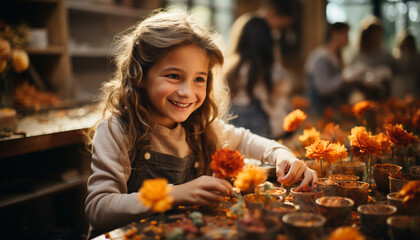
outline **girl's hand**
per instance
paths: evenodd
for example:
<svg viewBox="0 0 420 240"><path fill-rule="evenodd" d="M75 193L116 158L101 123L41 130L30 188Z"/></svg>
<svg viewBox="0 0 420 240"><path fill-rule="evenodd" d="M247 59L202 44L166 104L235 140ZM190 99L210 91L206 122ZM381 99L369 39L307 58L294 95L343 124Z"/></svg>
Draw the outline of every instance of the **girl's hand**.
<svg viewBox="0 0 420 240"><path fill-rule="evenodd" d="M297 182L303 177L302 181L298 187L302 187L310 183L314 184L317 180L317 175L315 171L307 167L305 163L293 156L288 159L278 160L276 166L276 171L278 179L277 180L281 183L289 186Z"/></svg>
<svg viewBox="0 0 420 240"><path fill-rule="evenodd" d="M190 205L211 206L216 206L219 202L223 201L226 195L230 196L232 193L232 185L225 180L209 176L201 176L191 181L183 184L178 185L174 185L173 189L171 192L171 194L174 199L174 205Z"/></svg>

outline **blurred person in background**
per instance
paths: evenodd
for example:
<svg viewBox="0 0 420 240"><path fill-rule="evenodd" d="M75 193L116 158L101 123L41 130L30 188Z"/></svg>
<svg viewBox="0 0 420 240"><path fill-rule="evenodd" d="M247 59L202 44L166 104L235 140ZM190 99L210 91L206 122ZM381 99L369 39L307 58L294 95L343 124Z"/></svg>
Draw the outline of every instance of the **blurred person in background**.
<svg viewBox="0 0 420 240"><path fill-rule="evenodd" d="M395 60L390 53L385 50L383 44L383 28L380 19L375 16L368 16L361 21L361 31L359 43L359 51L352 59L349 66L344 71L344 75L346 79L351 79L359 82L357 90L353 92L349 100L351 104L364 100L382 100L388 98L391 94L391 82L394 76L396 68L396 64Z"/></svg>
<svg viewBox="0 0 420 240"><path fill-rule="evenodd" d="M310 101L312 113L321 116L326 107L331 107L338 108L341 104L346 103L348 92L348 85L342 75L342 70L344 66L342 56L342 50L348 43L348 38L349 26L347 23L337 22L328 26L324 44L313 50L307 59L305 68L306 76L306 95Z"/></svg>
<svg viewBox="0 0 420 240"><path fill-rule="evenodd" d="M270 138L277 138L284 133L282 128L283 120L290 109L289 97L292 89L291 82L278 62L275 61L273 55L273 42L269 25L263 18L257 17L253 17L245 24L239 37L237 46L232 54L227 57L224 71L227 82L231 92L232 105L230 111L231 114L238 117L231 120L232 125L249 129L254 133Z"/></svg>
<svg viewBox="0 0 420 240"><path fill-rule="evenodd" d="M420 54L416 47L416 39L406 28L398 34L397 39L396 47L394 50L393 54L396 59L397 71L396 76L392 84L392 93L394 97L403 98L407 94L411 95L418 98L420 95Z"/></svg>
<svg viewBox="0 0 420 240"><path fill-rule="evenodd" d="M246 13L240 16L233 24L231 28L230 35L230 46L227 51L227 54L232 54L237 47L239 36L241 34L242 30L245 25L252 17L256 16L262 18L266 20L271 30L271 35L273 39L273 56L276 61L281 62L281 52L280 43L281 33L284 29L292 24L294 20L296 12L296 1L290 0L264 0L262 5L258 9L255 13Z"/></svg>

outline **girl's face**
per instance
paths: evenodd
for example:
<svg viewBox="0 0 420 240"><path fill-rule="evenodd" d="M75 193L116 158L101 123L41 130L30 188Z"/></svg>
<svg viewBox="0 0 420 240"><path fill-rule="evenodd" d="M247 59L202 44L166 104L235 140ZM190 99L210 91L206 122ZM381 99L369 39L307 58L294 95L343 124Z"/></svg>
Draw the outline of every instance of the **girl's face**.
<svg viewBox="0 0 420 240"><path fill-rule="evenodd" d="M183 122L197 109L201 106L206 97L206 90L209 67L209 59L205 51L197 46L193 45L176 47L150 68L145 82L143 86L147 92L152 106L150 113L151 117L159 124L169 128L173 128L177 122Z"/></svg>

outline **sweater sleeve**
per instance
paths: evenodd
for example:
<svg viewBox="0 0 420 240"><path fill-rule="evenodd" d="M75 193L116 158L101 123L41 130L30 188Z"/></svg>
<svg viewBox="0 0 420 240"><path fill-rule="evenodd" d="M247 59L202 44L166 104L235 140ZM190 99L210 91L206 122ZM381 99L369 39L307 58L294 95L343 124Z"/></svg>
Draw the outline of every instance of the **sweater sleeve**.
<svg viewBox="0 0 420 240"><path fill-rule="evenodd" d="M311 74L313 75L314 81L315 86L320 95L327 96L335 92L341 88L343 82L340 70L336 68L326 56L320 56L316 61L313 69Z"/></svg>
<svg viewBox="0 0 420 240"><path fill-rule="evenodd" d="M275 164L280 161L288 159L296 159L295 155L285 146L273 140L268 139L257 135L250 132L250 130L243 128L238 128L230 124L227 124L221 120L215 123L216 127L220 132L221 140L221 145L220 147L238 150L242 154L246 157L261 160L262 163L271 164Z"/></svg>
<svg viewBox="0 0 420 240"><path fill-rule="evenodd" d="M92 226L97 230L105 231L117 228L147 215L149 209L140 203L137 192L129 194L127 192L127 182L131 172L131 166L127 151L123 143L123 135L122 130L116 119L114 120L104 120L98 126L93 141L93 152L91 165L92 173L88 180L88 195L86 199L85 213Z"/></svg>

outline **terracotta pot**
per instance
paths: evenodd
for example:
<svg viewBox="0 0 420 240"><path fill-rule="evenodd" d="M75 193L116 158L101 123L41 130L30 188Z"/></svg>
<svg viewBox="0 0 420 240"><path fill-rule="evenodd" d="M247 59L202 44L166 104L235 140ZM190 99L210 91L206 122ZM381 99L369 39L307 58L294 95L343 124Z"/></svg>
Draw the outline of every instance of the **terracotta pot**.
<svg viewBox="0 0 420 240"><path fill-rule="evenodd" d="M380 238L385 238L387 235L387 226L386 222L387 218L391 216L396 213L397 209L395 206L384 204L366 204L364 205L360 205L357 209L360 214L361 224L361 232L367 236L375 239Z"/></svg>
<svg viewBox="0 0 420 240"><path fill-rule="evenodd" d="M326 227L336 228L340 226L347 225L350 223L351 218L351 214L352 208L354 204L354 201L348 198L328 196L324 196L319 198L315 201L317 205L320 214L326 218Z"/></svg>
<svg viewBox="0 0 420 240"><path fill-rule="evenodd" d="M390 176L389 177L389 191L392 192L399 192L405 184L406 184L412 181L420 181L420 180L405 180L394 178Z"/></svg>
<svg viewBox="0 0 420 240"><path fill-rule="evenodd" d="M391 240L412 239L420 239L420 217L406 216L392 216L387 218L386 222L388 227L389 236Z"/></svg>
<svg viewBox="0 0 420 240"><path fill-rule="evenodd" d="M398 195L398 192L388 193L387 196L388 204L393 206L397 207L397 214L400 215L405 215L409 213L410 212L406 210L408 210L403 203L403 198Z"/></svg>
<svg viewBox="0 0 420 240"><path fill-rule="evenodd" d="M291 239L295 240L306 239L321 240L324 236L324 225L326 221L325 217L321 215L307 212L298 212L294 213L290 213L283 216L282 219L284 223L286 235Z"/></svg>
<svg viewBox="0 0 420 240"><path fill-rule="evenodd" d="M328 177L331 179L341 181L358 181L360 179L359 176L355 175L339 174L333 174Z"/></svg>
<svg viewBox="0 0 420 240"><path fill-rule="evenodd" d="M251 193L244 196L244 198L245 204L248 209L253 210L255 209L262 210L267 203L270 202L276 201L276 198L267 198L266 196L257 194L255 193Z"/></svg>
<svg viewBox="0 0 420 240"><path fill-rule="evenodd" d="M278 230L277 226L279 221L278 219L268 218L263 215L262 216L260 211L255 211L247 215L240 219L236 222L236 226L238 234L238 239L251 240L264 240L266 239L271 240L275 240Z"/></svg>
<svg viewBox="0 0 420 240"><path fill-rule="evenodd" d="M324 196L336 196L337 194L337 186L336 184L340 181L327 178L318 178L317 182L315 182L316 187L320 189L324 192L323 195Z"/></svg>
<svg viewBox="0 0 420 240"><path fill-rule="evenodd" d="M283 188L279 187L272 187L270 190L266 191L262 188L264 187L259 187L255 189L255 192L260 195L264 195L262 196L268 195L274 198L278 201L283 201L286 199L287 195L287 190Z"/></svg>
<svg viewBox="0 0 420 240"><path fill-rule="evenodd" d="M344 163L342 164L339 162L331 165L331 173L334 174L340 174L355 175L359 177L359 179L362 179L366 166L367 165L363 162L350 161L346 162L342 162Z"/></svg>
<svg viewBox="0 0 420 240"><path fill-rule="evenodd" d="M389 180L388 176L392 174L395 174L397 171L402 169L402 167L397 165L394 165L387 163L383 164L375 164L373 167L373 176L378 189L379 190L385 192L389 192Z"/></svg>
<svg viewBox="0 0 420 240"><path fill-rule="evenodd" d="M286 214L296 212L300 209L299 205L291 203L287 203L276 201L275 202L271 202L267 204L263 210L263 214L264 213L266 217L270 218L270 217L278 221L278 226L277 224L278 232L280 233L284 233L284 224L282 220L282 217Z"/></svg>
<svg viewBox="0 0 420 240"><path fill-rule="evenodd" d="M295 191L296 187L294 187L290 190L292 198L292 202L299 205L301 211L316 213L317 213L317 208L314 200L320 197L323 196L323 191L319 189L315 188L310 188L310 192L299 192Z"/></svg>
<svg viewBox="0 0 420 240"><path fill-rule="evenodd" d="M360 205L367 203L368 199L369 191L369 184L359 181L342 181L337 184L338 188L337 189L338 196L349 198L353 200L354 204L353 209L355 209Z"/></svg>

